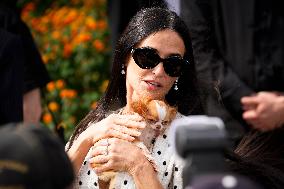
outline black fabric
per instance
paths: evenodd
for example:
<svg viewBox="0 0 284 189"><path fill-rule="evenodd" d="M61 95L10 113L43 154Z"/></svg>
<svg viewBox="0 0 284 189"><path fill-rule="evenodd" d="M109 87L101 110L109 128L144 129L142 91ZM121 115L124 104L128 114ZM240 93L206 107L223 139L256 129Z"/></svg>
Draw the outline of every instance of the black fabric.
<svg viewBox="0 0 284 189"><path fill-rule="evenodd" d="M284 19L283 14L279 7L281 7L281 1L249 0L240 0L236 1L230 0L181 0L181 15L188 25L192 36L195 59L197 63L197 69L202 79L208 80L212 80L212 83L219 85L222 99L221 106L214 98L210 97L213 102L209 102L209 112L215 115L222 117L233 132L243 132L237 129L241 126L248 128L242 117L242 109L240 101L241 97L250 95L258 91L276 91L284 92L284 85L283 40L283 35L284 31L283 24ZM223 103L230 114L221 109Z"/></svg>
<svg viewBox="0 0 284 189"><path fill-rule="evenodd" d="M20 122L23 118L23 93L22 95L23 87L23 60L22 62L23 56L23 50L20 38L17 36L5 31L0 28L0 78L1 82L0 87L0 125L5 123L14 122Z"/></svg>
<svg viewBox="0 0 284 189"><path fill-rule="evenodd" d="M0 89L0 124L22 121L23 119L23 94L35 88L43 88L50 80L48 73L45 67L30 31L26 24L21 20L19 12L16 6L16 0L11 1L1 1L0 6L0 68L1 66L0 73L1 82Z"/></svg>
<svg viewBox="0 0 284 189"><path fill-rule="evenodd" d="M50 80L48 73L41 58L41 56L38 50L30 31L27 26L20 17L19 11L13 6L7 6L0 3L0 28L4 29L9 32L13 34L18 35L22 41L24 52L25 57L21 60L24 61L24 93L36 88L40 87L44 87Z"/></svg>

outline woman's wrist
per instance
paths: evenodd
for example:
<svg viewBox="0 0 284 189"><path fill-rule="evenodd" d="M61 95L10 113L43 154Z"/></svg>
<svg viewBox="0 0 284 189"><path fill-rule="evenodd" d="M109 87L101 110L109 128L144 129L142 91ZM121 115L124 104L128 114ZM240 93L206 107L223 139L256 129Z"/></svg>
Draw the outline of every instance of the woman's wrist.
<svg viewBox="0 0 284 189"><path fill-rule="evenodd" d="M85 133L82 133L74 142L73 144L67 153L68 153L70 159L73 164L75 171L76 174L79 170L82 164L84 159L92 145L92 144L91 140L87 137Z"/></svg>
<svg viewBox="0 0 284 189"><path fill-rule="evenodd" d="M154 172L154 169L150 162L147 160L145 156L142 158L140 158L138 162L134 163L132 167L131 166L129 173L130 171L130 173L133 177L141 175L145 169L153 169Z"/></svg>
<svg viewBox="0 0 284 189"><path fill-rule="evenodd" d="M130 174L133 178L135 182L136 188L139 189L149 188L156 189L161 189L163 188L158 178L157 173L154 168L150 161L144 156L145 157L140 159L142 160L140 161L131 169Z"/></svg>

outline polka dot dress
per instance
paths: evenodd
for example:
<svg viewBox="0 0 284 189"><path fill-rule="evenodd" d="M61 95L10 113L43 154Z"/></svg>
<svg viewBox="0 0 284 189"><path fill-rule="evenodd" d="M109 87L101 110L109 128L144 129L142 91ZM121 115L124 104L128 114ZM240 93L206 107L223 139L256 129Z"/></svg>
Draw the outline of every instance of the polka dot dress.
<svg viewBox="0 0 284 189"><path fill-rule="evenodd" d="M182 189L182 170L184 163L180 158L176 156L171 145L171 142L168 137L170 129L168 127L164 132L156 138L152 140L153 147L150 150L152 157L153 157L158 168L158 177L160 181L164 188ZM89 151L79 171L74 188L87 189L99 189L98 177L95 172L91 167L88 161L91 157L90 151ZM136 189L133 178L127 173L125 172L120 172L116 175L115 182L115 189ZM176 117L181 119L182 115L178 113Z"/></svg>

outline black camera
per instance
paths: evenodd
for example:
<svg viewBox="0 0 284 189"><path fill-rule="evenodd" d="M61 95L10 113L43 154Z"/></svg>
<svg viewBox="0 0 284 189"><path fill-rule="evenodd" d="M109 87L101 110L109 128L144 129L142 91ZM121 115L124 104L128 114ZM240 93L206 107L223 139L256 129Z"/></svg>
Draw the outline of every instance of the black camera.
<svg viewBox="0 0 284 189"><path fill-rule="evenodd" d="M172 126L173 141L176 153L185 160L185 166L183 170L183 188L190 189L216 189L231 188L229 189L258 188L245 177L230 172L228 167L226 166L225 153L233 147L228 137L223 121L217 117L199 116L189 116L173 121Z"/></svg>

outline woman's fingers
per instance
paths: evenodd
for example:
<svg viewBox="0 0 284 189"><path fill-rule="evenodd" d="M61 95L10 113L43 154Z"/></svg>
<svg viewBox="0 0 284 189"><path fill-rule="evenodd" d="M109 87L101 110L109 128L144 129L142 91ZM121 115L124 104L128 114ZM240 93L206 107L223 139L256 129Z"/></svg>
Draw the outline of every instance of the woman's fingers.
<svg viewBox="0 0 284 189"><path fill-rule="evenodd" d="M92 156L105 155L109 154L108 153L108 146L95 146L97 147L94 146L92 150Z"/></svg>
<svg viewBox="0 0 284 189"><path fill-rule="evenodd" d="M94 165L92 166L95 167L96 167L97 164L104 164L108 162L109 160L109 156L105 155L99 155L97 156L96 156L92 158L89 160L90 164Z"/></svg>
<svg viewBox="0 0 284 189"><path fill-rule="evenodd" d="M111 161L107 161L106 163L102 164L99 165L101 166L94 167L94 169L97 174L107 171L114 170L112 168L114 164L113 165L113 161L109 160Z"/></svg>
<svg viewBox="0 0 284 189"><path fill-rule="evenodd" d="M132 114L134 115L130 114L132 115L116 115L114 121L114 123L120 125L128 127L128 128L143 129L146 127L146 123L144 122L142 117L141 116L137 114Z"/></svg>
<svg viewBox="0 0 284 189"><path fill-rule="evenodd" d="M131 129L124 126L116 125L111 129L113 129L122 133L127 134L134 137L137 137L141 135L141 132L135 129Z"/></svg>
<svg viewBox="0 0 284 189"><path fill-rule="evenodd" d="M113 137L129 141L131 141L135 140L135 137L131 136L128 134L122 132L115 129L109 129L107 132L107 137Z"/></svg>

